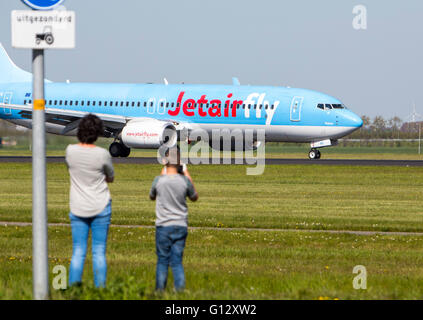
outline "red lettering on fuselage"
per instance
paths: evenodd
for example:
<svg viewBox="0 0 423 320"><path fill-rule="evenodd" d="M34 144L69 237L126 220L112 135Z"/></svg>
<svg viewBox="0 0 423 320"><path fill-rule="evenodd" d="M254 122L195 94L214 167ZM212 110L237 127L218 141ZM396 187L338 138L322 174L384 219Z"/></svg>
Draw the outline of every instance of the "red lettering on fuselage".
<svg viewBox="0 0 423 320"><path fill-rule="evenodd" d="M179 114L180 110L180 108L183 96L184 96L185 92L180 92L179 96L178 96L176 108L173 110L168 110L168 114L172 116L177 116Z"/></svg>
<svg viewBox="0 0 423 320"><path fill-rule="evenodd" d="M236 111L238 106L243 104L243 101L241 100L234 100L233 103L232 113L232 117L236 117L236 112L238 111Z"/></svg>
<svg viewBox="0 0 423 320"><path fill-rule="evenodd" d="M168 110L168 114L172 116L178 116L180 112L182 105L183 114L186 116L191 117L195 116L196 107L198 107L198 114L200 117L204 117L208 116L213 117L222 117L222 100L216 99L210 100L206 99L206 95L202 95L201 98L196 101L193 99L188 99L183 102L183 99L185 92L180 92L175 109L171 110ZM238 106L243 104L243 100L234 100L232 103L232 111L230 116L229 110L231 106L230 98L234 95L230 92L227 96L228 100L225 101L224 108L224 117L236 117L236 110ZM206 107L207 105L207 109L203 109Z"/></svg>
<svg viewBox="0 0 423 320"><path fill-rule="evenodd" d="M208 100L206 99L206 95L202 95L200 99L197 101L198 105L198 111L200 116L203 117L207 116L207 112L203 110L203 106L207 104Z"/></svg>
<svg viewBox="0 0 423 320"><path fill-rule="evenodd" d="M195 105L195 100L193 99L188 99L184 102L183 107L183 112L185 115L190 117L195 115L194 111L190 111L193 110L195 109L194 103Z"/></svg>
<svg viewBox="0 0 423 320"><path fill-rule="evenodd" d="M211 100L211 102L210 102L212 106L211 107L208 111L209 115L212 117L220 117L221 115L221 101L217 99L213 99L215 100Z"/></svg>

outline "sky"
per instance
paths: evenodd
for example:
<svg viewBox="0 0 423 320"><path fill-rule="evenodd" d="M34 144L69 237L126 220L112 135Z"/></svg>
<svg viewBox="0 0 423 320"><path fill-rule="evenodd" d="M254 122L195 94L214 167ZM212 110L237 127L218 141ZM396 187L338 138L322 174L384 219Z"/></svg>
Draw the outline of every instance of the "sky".
<svg viewBox="0 0 423 320"><path fill-rule="evenodd" d="M411 114L415 102L417 112L423 115L423 92L422 88L423 58L423 1L415 0L392 1L374 0L297 0L293 1L267 0L159 0L151 1L129 0L66 0L63 4L67 9L76 11L76 48L71 50L48 50L46 54L46 77L53 81L141 83L149 82L162 83L165 77L170 83L231 84L233 76L239 78L241 84L283 86L312 89L329 94L339 99L356 114L373 117L380 115L387 119L398 116L405 121ZM31 70L31 50L11 48L10 11L16 9L24 10L28 8L19 0L0 0L0 40L16 64L26 70ZM353 29L353 7L363 4L367 10L367 30Z"/></svg>

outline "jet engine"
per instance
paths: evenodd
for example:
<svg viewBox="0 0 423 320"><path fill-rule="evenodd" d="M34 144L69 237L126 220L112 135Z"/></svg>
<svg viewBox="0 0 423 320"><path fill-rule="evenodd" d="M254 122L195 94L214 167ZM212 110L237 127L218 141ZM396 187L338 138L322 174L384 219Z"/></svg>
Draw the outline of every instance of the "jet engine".
<svg viewBox="0 0 423 320"><path fill-rule="evenodd" d="M171 147L177 144L177 131L174 125L170 122L163 121L152 119L135 119L128 122L121 132L121 140L125 146L129 148L148 149L157 149L164 145Z"/></svg>

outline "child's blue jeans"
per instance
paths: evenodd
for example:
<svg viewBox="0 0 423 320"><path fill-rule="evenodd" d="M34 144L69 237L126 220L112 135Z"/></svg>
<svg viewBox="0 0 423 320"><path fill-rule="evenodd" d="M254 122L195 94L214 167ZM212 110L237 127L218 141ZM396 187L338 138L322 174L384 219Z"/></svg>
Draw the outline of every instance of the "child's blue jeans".
<svg viewBox="0 0 423 320"><path fill-rule="evenodd" d="M184 269L182 263L183 253L188 232L187 227L177 226L156 226L156 249L157 255L156 280L156 290L160 291L165 289L167 281L169 264L171 268L174 280L175 290L180 291L185 288L185 280Z"/></svg>

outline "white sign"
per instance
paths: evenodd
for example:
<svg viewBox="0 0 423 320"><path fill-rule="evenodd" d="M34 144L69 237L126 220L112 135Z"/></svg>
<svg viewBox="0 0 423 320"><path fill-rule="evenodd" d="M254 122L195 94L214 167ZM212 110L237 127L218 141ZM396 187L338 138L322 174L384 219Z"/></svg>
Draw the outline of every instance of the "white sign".
<svg viewBox="0 0 423 320"><path fill-rule="evenodd" d="M14 10L11 15L12 45L15 48L38 49L69 49L75 47L75 12L62 10L58 11L43 11L21 10Z"/></svg>

